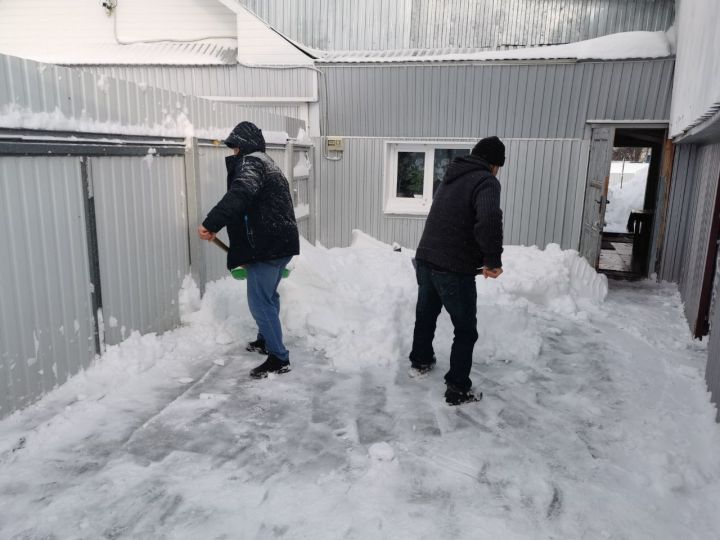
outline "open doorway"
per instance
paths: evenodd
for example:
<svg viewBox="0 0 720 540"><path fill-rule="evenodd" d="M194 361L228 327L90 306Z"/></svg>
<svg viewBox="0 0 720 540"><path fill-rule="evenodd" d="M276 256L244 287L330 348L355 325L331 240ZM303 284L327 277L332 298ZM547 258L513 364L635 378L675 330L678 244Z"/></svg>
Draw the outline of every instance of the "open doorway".
<svg viewBox="0 0 720 540"><path fill-rule="evenodd" d="M652 157L652 147L617 146L613 147L599 264L600 271L620 277L635 278L644 276L647 271L646 265L651 237L651 229L653 213L645 204L649 170Z"/></svg>
<svg viewBox="0 0 720 540"><path fill-rule="evenodd" d="M621 279L640 279L648 276L654 227L663 145L667 130L656 128L601 126L593 129L580 251L593 266L610 277Z"/></svg>

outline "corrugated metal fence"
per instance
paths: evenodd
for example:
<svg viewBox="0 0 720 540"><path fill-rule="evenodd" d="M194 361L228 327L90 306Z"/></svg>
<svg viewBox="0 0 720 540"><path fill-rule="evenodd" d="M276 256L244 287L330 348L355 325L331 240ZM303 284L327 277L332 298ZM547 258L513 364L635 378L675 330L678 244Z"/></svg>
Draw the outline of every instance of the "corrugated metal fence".
<svg viewBox="0 0 720 540"><path fill-rule="evenodd" d="M449 0L367 0L360 2L349 0L241 0L241 2L280 31L293 39L311 47L328 50L418 49L455 47L472 48L505 48L573 42L625 31L663 31L670 27L674 19L674 0Z"/></svg>
<svg viewBox="0 0 720 540"><path fill-rule="evenodd" d="M229 151L208 139L184 138L193 132L223 137L238 119L254 119L263 130L295 133L305 124L295 119L280 117L259 109L244 109L117 80L99 78L89 73L0 56L0 224L5 232L0 239L0 343L0 417L25 406L90 364L106 345L117 344L133 332L163 332L180 324L178 294L185 276L192 272L203 286L206 281L227 275L222 252L197 239L196 225L227 188L224 157ZM279 134L272 134L268 152L286 173L291 184L301 230L312 241L313 176L305 164L312 159L312 147L277 141Z"/></svg>
<svg viewBox="0 0 720 540"><path fill-rule="evenodd" d="M21 133L0 129L0 224L8 234L0 235L0 289L0 417L26 405L86 366L108 345L117 344L134 332L162 332L176 327L180 321L178 294L185 276L192 272L201 287L208 281L228 275L222 251L196 238L196 224L225 192L226 176L224 161L227 150L204 139L187 148L184 139L132 139L118 134L110 145L105 137L92 143L88 134L83 141L27 131ZM310 241L314 240L311 216L313 184L309 168L301 165L310 161L312 146L270 144L268 152L289 176L301 231ZM188 168L187 161L197 147L198 169ZM202 245L191 265L190 245ZM200 203L190 219L189 215L191 200Z"/></svg>

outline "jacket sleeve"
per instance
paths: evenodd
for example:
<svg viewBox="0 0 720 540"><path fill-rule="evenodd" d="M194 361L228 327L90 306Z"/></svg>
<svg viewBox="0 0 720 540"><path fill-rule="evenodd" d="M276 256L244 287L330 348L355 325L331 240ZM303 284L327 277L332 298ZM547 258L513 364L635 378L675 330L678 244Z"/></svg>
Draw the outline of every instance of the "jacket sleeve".
<svg viewBox="0 0 720 540"><path fill-rule="evenodd" d="M473 194L473 202L476 218L474 229L474 236L477 244L483 254L483 264L489 268L498 268L502 267L501 255L503 251L503 234L502 211L500 207L500 183L494 176L490 176L477 187Z"/></svg>
<svg viewBox="0 0 720 540"><path fill-rule="evenodd" d="M204 228L212 232L217 232L227 225L239 220L247 210L252 200L262 185L264 174L262 161L252 157L246 157L237 164L233 172L233 176L229 189L220 201L211 209L203 223Z"/></svg>

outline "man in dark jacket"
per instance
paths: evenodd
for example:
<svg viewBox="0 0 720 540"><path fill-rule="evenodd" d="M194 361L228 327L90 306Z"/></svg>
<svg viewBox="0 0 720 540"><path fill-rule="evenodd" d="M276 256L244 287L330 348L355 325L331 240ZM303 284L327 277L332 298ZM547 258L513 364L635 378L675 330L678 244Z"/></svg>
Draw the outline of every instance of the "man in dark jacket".
<svg viewBox="0 0 720 540"><path fill-rule="evenodd" d="M499 169L505 163L505 146L496 136L480 140L470 154L454 159L448 168L444 179L434 195L432 204L416 254L416 275L419 288L412 350L410 354L411 375L426 373L435 366L433 343L437 319L443 306L450 316L454 327L454 338L450 358L450 368L445 377L447 388L445 397L448 404L456 405L481 399L482 394L474 394L469 376L474 345L478 338L477 327L477 297L475 276L481 272L485 278L497 278L502 272L501 254L503 250L502 212L500 208L500 185L496 177Z"/></svg>
<svg viewBox="0 0 720 540"><path fill-rule="evenodd" d="M283 344L282 331L279 317L280 301L277 290L283 271L293 255L299 254L299 236L288 181L274 162L265 152L265 141L260 128L249 122L242 122L236 126L224 143L233 150L234 155L226 157L227 175L227 193L208 214L199 231L200 238L213 240L217 232L227 226L230 244L227 260L228 269L244 266L247 271L247 292L250 311L258 326L257 339L247 345L247 350L269 355L265 362L251 371L251 377L264 378L270 373L284 373L290 370L289 353Z"/></svg>

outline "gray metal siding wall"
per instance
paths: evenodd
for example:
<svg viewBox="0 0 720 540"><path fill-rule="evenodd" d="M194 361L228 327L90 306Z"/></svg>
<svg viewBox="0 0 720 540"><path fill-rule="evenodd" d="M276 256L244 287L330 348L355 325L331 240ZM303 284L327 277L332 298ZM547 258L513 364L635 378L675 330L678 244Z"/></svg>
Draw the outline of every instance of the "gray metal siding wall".
<svg viewBox="0 0 720 540"><path fill-rule="evenodd" d="M86 131L102 129L111 133L160 134L170 136L186 136L191 123L197 136L212 138L224 137L240 119L252 120L266 130L285 131L293 136L306 124L300 120L278 116L253 107L248 108L204 100L172 91L105 77L82 70L42 64L0 54L0 106L12 105L20 109L49 116L27 120L45 126L50 121L60 129ZM26 125L10 127L33 127Z"/></svg>
<svg viewBox="0 0 720 540"><path fill-rule="evenodd" d="M0 328L0 417L33 401L88 365L95 355L87 242L79 159L74 157L5 157L0 157L0 225L5 234L0 235Z"/></svg>
<svg viewBox="0 0 720 540"><path fill-rule="evenodd" d="M459 64L409 65L387 64L357 65L322 65L326 85L321 85L327 135L386 137L463 137L474 138L490 134L508 138L583 138L586 120L596 119L668 121L669 113L674 59L659 60L523 64Z"/></svg>
<svg viewBox="0 0 720 540"><path fill-rule="evenodd" d="M710 317L710 336L708 346L708 361L706 371L706 380L711 393L712 402L718 406L717 420L720 421L720 252L716 264L716 274L714 283L713 302Z"/></svg>
<svg viewBox="0 0 720 540"><path fill-rule="evenodd" d="M612 33L635 30L667 30L674 20L674 0L487 0L480 1L458 0L366 0L362 2L342 0L242 0L240 1L280 31L297 41L312 47L330 50L360 50L455 47L476 48L493 48L564 43L592 38Z"/></svg>
<svg viewBox="0 0 720 540"><path fill-rule="evenodd" d="M720 172L720 144L701 146L697 152L697 162L695 171L696 199L695 210L693 214L693 221L688 231L684 257L679 284L680 291L684 301L685 313L691 328L695 328L699 307L710 235L714 207Z"/></svg>
<svg viewBox="0 0 720 540"><path fill-rule="evenodd" d="M136 330L142 332L164 332L177 326L180 320L177 296L185 276L189 273L188 230L184 181L184 161L182 157L91 157L89 170L95 198L105 332L105 343L117 344Z"/></svg>
<svg viewBox="0 0 720 540"><path fill-rule="evenodd" d="M359 228L383 240L415 247L422 230L425 217L384 215L384 140L429 140L464 139L473 142L484 135L497 134L508 142L508 161L501 174L505 215L506 243L547 245L550 241L575 250L579 245L580 225L589 146L585 139L587 121L598 119L667 121L673 69L673 59L642 61L520 64L472 64L324 66L327 81L326 102L326 134L346 136L342 162L327 161L319 151L315 160L318 171L318 233L320 241L330 246L348 245L352 228Z"/></svg>
<svg viewBox="0 0 720 540"><path fill-rule="evenodd" d="M198 149L198 176L197 180L199 190L201 211L198 219L202 222L210 209L220 200L226 191L226 183L227 171L224 157L230 154L227 149L219 146L200 145ZM226 264L226 254L217 247L207 242L202 242L202 255L205 262L207 280L212 281L228 275ZM227 232L224 228L217 236L228 245Z"/></svg>
<svg viewBox="0 0 720 540"><path fill-rule="evenodd" d="M678 145L675 149L670 197L668 204L666 228L659 276L662 280L678 283L681 278L683 266L686 262L685 253L689 232L693 227L697 197L695 175L695 170L697 155L697 145Z"/></svg>
<svg viewBox="0 0 720 540"><path fill-rule="evenodd" d="M502 185L501 204L504 211L505 244L538 245L542 247L549 243L559 243L563 248L576 247L579 241L584 179L586 174L589 146L585 141L567 139L545 140L506 139L508 161L499 176ZM346 138L342 161L330 161L318 156L316 160L318 184L318 238L322 244L331 247L349 245L352 230L357 228L385 242L395 242L414 249L419 241L425 221L424 216L396 216L384 214L385 182L385 140L378 138Z"/></svg>
<svg viewBox="0 0 720 540"><path fill-rule="evenodd" d="M238 65L218 66L83 66L83 70L92 73L130 81L135 83L195 96L213 96L275 98L305 98L309 101L315 99L317 74L312 68L280 69L256 68Z"/></svg>

